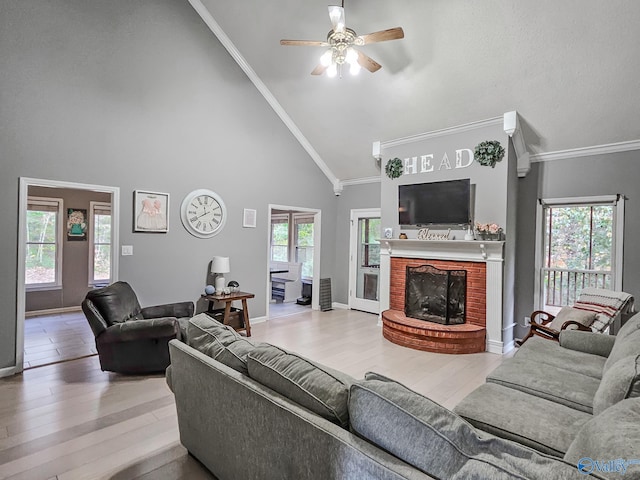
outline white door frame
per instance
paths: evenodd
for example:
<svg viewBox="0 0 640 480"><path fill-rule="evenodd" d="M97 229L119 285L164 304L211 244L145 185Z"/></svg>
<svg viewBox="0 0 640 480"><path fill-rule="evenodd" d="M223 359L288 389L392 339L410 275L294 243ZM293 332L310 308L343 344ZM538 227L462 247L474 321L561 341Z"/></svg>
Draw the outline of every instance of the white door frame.
<svg viewBox="0 0 640 480"><path fill-rule="evenodd" d="M285 210L303 213L312 213L314 218L314 245L313 268L312 299L311 309L316 310L320 310L319 300L321 245L321 210L311 208L279 205L275 204L268 204L267 233L267 253L266 284L266 319L269 320L270 306L270 302L272 294L271 289L271 282L269 270L271 255L270 249L271 243L271 224L272 210Z"/></svg>
<svg viewBox="0 0 640 480"><path fill-rule="evenodd" d="M0 377L23 372L24 354L24 327L26 294L25 290L26 218L28 190L30 186L38 186L54 188L63 188L81 190L86 190L111 194L112 210L112 249L111 253L112 281L117 281L119 274L119 258L118 254L119 236L119 187L115 187L50 180L21 177L19 187L18 224L17 269L16 327L15 366L0 371Z"/></svg>
<svg viewBox="0 0 640 480"><path fill-rule="evenodd" d="M350 226L349 274L349 308L356 309L378 314L380 313L380 302L371 300L360 299L356 297L356 287L358 263L357 261L358 253L358 220L362 218L381 218L381 208L368 208L366 209L351 209ZM380 287L380 277L379 279L378 287Z"/></svg>

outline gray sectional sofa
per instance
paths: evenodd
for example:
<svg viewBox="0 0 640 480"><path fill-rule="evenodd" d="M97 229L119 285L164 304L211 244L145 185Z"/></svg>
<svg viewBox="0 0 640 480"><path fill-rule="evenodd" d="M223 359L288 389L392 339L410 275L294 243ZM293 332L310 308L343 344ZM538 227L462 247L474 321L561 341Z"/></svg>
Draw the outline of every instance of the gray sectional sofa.
<svg viewBox="0 0 640 480"><path fill-rule="evenodd" d="M522 443L517 434L507 439L501 430L498 434L484 431L486 424L478 422L479 429L456 414L393 380L374 373L367 374L364 379L356 379L273 345L253 343L205 315L199 315L189 320L188 344L175 340L170 343L171 365L167 370L167 382L175 395L181 443L219 479L469 479L577 479L586 477L577 468L576 463L531 447ZM596 428L587 418L592 414L577 410L585 416L582 428ZM495 383L498 387L534 398L540 397ZM593 471L591 478L605 478Z"/></svg>
<svg viewBox="0 0 640 480"><path fill-rule="evenodd" d="M533 448L575 464L584 458L589 464L584 469L592 469L612 478L640 478L640 314L636 314L622 327L616 336L573 330L562 331L558 342L536 337L530 338L511 359L506 360L488 376L485 383L465 398L454 408L454 412L479 429Z"/></svg>

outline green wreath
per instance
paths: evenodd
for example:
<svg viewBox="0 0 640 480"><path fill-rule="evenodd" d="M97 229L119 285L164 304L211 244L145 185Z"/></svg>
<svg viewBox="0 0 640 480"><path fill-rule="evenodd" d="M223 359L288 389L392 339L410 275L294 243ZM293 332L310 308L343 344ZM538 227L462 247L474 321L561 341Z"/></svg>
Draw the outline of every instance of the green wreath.
<svg viewBox="0 0 640 480"><path fill-rule="evenodd" d="M495 169L495 164L503 159L505 152L499 141L494 140L492 141L483 141L476 146L474 150L474 160L484 166L490 166Z"/></svg>
<svg viewBox="0 0 640 480"><path fill-rule="evenodd" d="M393 179L397 178L401 176L403 172L403 167L402 160L397 157L389 160L388 161L385 168L386 173L389 178Z"/></svg>

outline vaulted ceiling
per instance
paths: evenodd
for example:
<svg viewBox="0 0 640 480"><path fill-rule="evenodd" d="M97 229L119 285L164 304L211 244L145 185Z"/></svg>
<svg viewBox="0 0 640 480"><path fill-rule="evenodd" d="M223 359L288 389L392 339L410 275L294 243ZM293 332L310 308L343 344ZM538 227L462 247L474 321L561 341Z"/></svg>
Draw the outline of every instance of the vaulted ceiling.
<svg viewBox="0 0 640 480"><path fill-rule="evenodd" d="M332 179L351 180L380 174L371 153L372 142L399 138L500 116L507 111L518 110L527 147L531 155L640 140L640 3L636 0L345 0L346 24L360 35L401 25L405 33L405 39L363 46L361 50L384 67L374 75L364 70L357 76L338 78L310 76L324 49L316 47L280 47L279 39L324 40L331 27L326 6L333 0L189 0L194 7L225 44L269 99L313 158Z"/></svg>

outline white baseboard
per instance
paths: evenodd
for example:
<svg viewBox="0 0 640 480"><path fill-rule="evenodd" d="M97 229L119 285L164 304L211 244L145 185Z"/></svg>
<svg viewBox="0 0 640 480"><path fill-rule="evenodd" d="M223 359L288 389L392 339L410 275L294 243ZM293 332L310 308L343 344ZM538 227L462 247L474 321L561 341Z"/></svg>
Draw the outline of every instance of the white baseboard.
<svg viewBox="0 0 640 480"><path fill-rule="evenodd" d="M515 344L513 340L507 343L504 343L500 341L488 340L487 345L486 351L490 353L500 354L500 355L508 353L515 348Z"/></svg>
<svg viewBox="0 0 640 480"><path fill-rule="evenodd" d="M60 314L65 313L78 312L82 311L81 306L74 306L70 307L64 307L25 312L25 318L29 318L38 316L47 315Z"/></svg>
<svg viewBox="0 0 640 480"><path fill-rule="evenodd" d="M14 366L10 367L8 367L0 369L0 378L5 377L11 376L17 373L16 371L16 367Z"/></svg>
<svg viewBox="0 0 640 480"><path fill-rule="evenodd" d="M250 322L253 326L253 324L262 323L266 322L268 319L268 317L266 316L259 316L261 317L250 318Z"/></svg>
<svg viewBox="0 0 640 480"><path fill-rule="evenodd" d="M336 302L332 302L332 307L335 309L348 309L350 308L348 304L345 304Z"/></svg>

